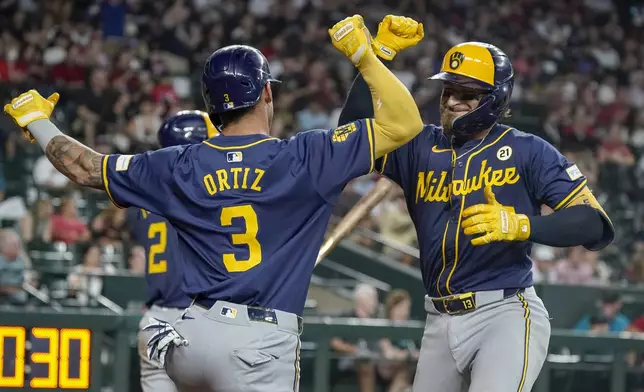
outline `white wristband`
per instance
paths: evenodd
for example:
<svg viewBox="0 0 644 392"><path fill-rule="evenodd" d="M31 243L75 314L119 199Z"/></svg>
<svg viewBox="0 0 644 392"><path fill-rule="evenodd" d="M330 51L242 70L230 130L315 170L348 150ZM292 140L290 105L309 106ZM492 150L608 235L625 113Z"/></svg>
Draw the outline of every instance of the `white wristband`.
<svg viewBox="0 0 644 392"><path fill-rule="evenodd" d="M43 119L34 121L27 125L27 129L29 130L43 150L45 150L50 141L56 136L62 136L63 134L50 120L46 119Z"/></svg>

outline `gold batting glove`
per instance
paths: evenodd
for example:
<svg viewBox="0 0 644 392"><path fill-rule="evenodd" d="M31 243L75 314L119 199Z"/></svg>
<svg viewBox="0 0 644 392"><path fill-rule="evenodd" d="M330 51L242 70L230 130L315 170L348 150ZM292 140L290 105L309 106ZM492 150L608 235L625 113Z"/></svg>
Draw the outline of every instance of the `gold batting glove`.
<svg viewBox="0 0 644 392"><path fill-rule="evenodd" d="M362 16L358 15L348 17L337 23L330 29L328 30L333 46L351 60L354 65L358 66L363 57L368 53L373 53L371 46L371 36L368 30L365 26Z"/></svg>
<svg viewBox="0 0 644 392"><path fill-rule="evenodd" d="M377 35L372 44L374 52L380 57L387 60L392 60L398 52L409 47L415 46L424 36L423 24L416 21L410 18L402 16L387 15L379 24Z"/></svg>
<svg viewBox="0 0 644 392"><path fill-rule="evenodd" d="M471 236L481 234L482 235L471 240L471 244L475 246L485 245L492 242L509 241L524 241L528 239L530 234L530 223L529 218L525 215L516 213L514 208L501 205L496 199L491 185L487 185L484 190L485 197L487 202L486 204L479 204L469 207L463 211L463 218L467 218L462 223L465 235Z"/></svg>
<svg viewBox="0 0 644 392"><path fill-rule="evenodd" d="M34 121L42 119L49 119L60 97L59 93L54 93L46 99L39 94L36 90L32 89L11 100L11 103L5 105L4 110L16 123L22 130L26 138L32 143L36 140L26 127Z"/></svg>

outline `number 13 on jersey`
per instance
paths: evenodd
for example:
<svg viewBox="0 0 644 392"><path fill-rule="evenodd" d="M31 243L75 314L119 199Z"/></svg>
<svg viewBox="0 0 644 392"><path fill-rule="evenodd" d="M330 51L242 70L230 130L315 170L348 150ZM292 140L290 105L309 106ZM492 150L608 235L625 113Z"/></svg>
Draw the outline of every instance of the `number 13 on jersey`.
<svg viewBox="0 0 644 392"><path fill-rule="evenodd" d="M258 265L262 260L262 251L261 246L257 238L259 227L257 214L251 205L242 205L238 206L224 207L221 212L221 226L232 226L234 217L243 219L245 225L245 229L244 233L238 234L232 234L232 245L245 245L248 247L249 255L248 259L239 261L233 253L227 253L223 254L223 261L226 268L229 272L244 272Z"/></svg>

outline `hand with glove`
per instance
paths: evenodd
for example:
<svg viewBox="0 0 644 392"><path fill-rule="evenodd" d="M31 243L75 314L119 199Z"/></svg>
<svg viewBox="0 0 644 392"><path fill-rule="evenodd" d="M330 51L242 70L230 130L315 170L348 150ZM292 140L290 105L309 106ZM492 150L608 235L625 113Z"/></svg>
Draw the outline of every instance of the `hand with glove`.
<svg viewBox="0 0 644 392"><path fill-rule="evenodd" d="M166 356L170 347L174 346L177 347L184 345L188 346L188 341L181 336L170 323L150 316L149 321L151 323L147 325L141 330L146 331L156 331L149 339L147 343L147 355L149 360L158 364L161 369L165 367Z"/></svg>
<svg viewBox="0 0 644 392"><path fill-rule="evenodd" d="M416 21L410 18L402 16L387 15L379 24L377 36L372 42L374 52L380 57L386 60L392 60L398 52L409 47L415 46L424 36L423 24Z"/></svg>
<svg viewBox="0 0 644 392"><path fill-rule="evenodd" d="M36 140L26 127L31 123L37 120L45 119L49 119L60 97L58 93L54 93L47 98L42 97L36 90L32 89L11 100L11 103L4 105L4 112L9 115L23 131L26 138L32 143Z"/></svg>
<svg viewBox="0 0 644 392"><path fill-rule="evenodd" d="M461 223L465 234L470 236L480 234L482 235L472 239L471 244L475 246L485 245L492 242L509 241L524 241L528 239L530 235L530 219L525 215L516 213L514 208L501 205L496 199L491 185L486 185L484 192L487 203L474 205L469 207L463 211L462 215L465 220Z"/></svg>
<svg viewBox="0 0 644 392"><path fill-rule="evenodd" d="M361 61L365 55L373 54L371 43L371 37L370 33L364 24L362 16L358 15L348 17L337 23L330 29L328 30L333 46L351 60L354 65L359 66Z"/></svg>

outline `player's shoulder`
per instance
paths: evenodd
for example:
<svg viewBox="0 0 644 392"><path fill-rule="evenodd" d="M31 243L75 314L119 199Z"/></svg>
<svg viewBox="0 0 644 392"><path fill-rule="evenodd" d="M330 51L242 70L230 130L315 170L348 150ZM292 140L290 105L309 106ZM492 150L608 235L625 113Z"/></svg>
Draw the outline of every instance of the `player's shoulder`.
<svg viewBox="0 0 644 392"><path fill-rule="evenodd" d="M530 133L522 131L514 127L502 124L497 125L502 133L504 140L506 141L510 141L517 147L537 151L544 149L556 149L553 145L540 136Z"/></svg>
<svg viewBox="0 0 644 392"><path fill-rule="evenodd" d="M423 129L405 146L412 146L419 145L424 147L429 146L435 146L438 148L450 148L450 142L449 138L445 135L441 126L434 124L424 124Z"/></svg>

